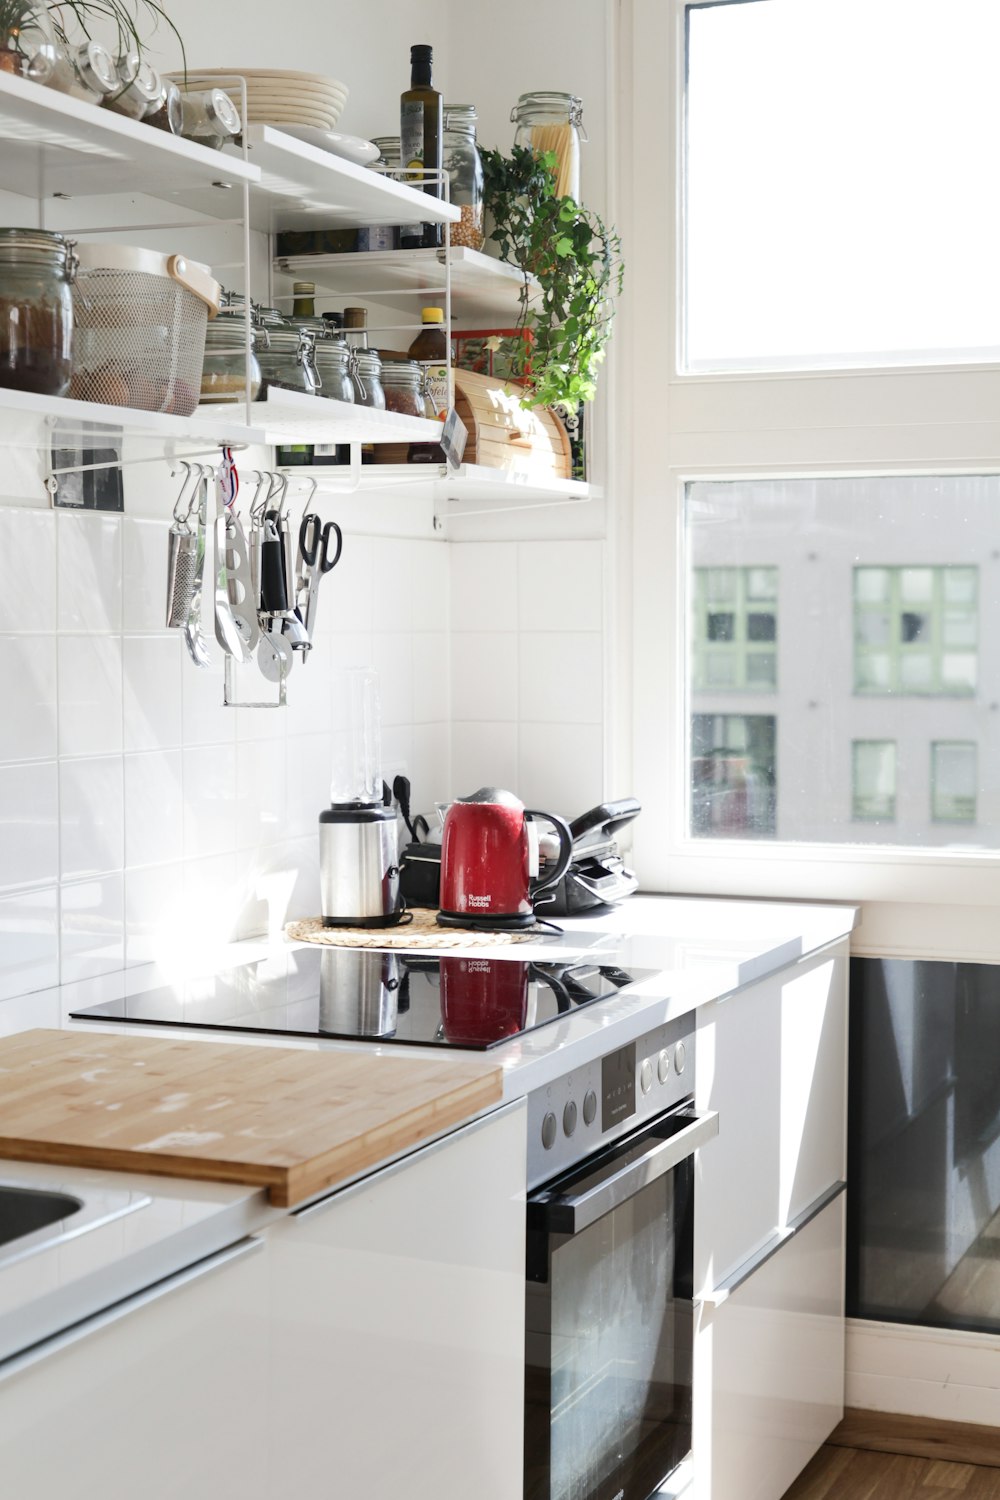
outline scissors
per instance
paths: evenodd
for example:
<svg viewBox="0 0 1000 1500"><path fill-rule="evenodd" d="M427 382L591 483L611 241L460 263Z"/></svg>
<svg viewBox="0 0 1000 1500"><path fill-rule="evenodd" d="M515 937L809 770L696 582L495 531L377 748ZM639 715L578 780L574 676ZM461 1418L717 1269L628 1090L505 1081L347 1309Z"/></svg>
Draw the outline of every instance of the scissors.
<svg viewBox="0 0 1000 1500"><path fill-rule="evenodd" d="M319 583L323 575L330 572L340 560L343 542L342 531L335 521L330 521L324 526L317 513L309 512L303 516L299 531L299 564L296 588L296 605L308 636L312 640L316 614Z"/></svg>

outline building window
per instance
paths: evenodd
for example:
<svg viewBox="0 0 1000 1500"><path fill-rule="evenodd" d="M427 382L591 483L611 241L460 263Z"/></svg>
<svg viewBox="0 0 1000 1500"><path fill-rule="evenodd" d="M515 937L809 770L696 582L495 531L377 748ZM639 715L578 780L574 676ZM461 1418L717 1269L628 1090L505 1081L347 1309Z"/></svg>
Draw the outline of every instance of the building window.
<svg viewBox="0 0 1000 1500"><path fill-rule="evenodd" d="M876 821L893 821L896 814L897 747L894 740L855 740L852 744L852 815L855 820Z"/></svg>
<svg viewBox="0 0 1000 1500"><path fill-rule="evenodd" d="M774 691L777 685L777 611L778 569L773 567L710 567L694 569L694 603L692 636L694 685L697 690L715 691L724 690Z"/></svg>
<svg viewBox="0 0 1000 1500"><path fill-rule="evenodd" d="M977 765L977 745L973 742L951 741L936 741L931 745L931 786L932 818L937 822L975 823L976 817L978 776Z"/></svg>
<svg viewBox="0 0 1000 1500"><path fill-rule="evenodd" d="M970 566L862 566L854 568L854 690L860 694L918 694L972 696L976 690L978 669L978 568Z"/></svg>
<svg viewBox="0 0 1000 1500"><path fill-rule="evenodd" d="M692 765L691 831L695 836L772 838L775 834L776 751L776 721L773 716L694 713L692 717L691 745Z"/></svg>

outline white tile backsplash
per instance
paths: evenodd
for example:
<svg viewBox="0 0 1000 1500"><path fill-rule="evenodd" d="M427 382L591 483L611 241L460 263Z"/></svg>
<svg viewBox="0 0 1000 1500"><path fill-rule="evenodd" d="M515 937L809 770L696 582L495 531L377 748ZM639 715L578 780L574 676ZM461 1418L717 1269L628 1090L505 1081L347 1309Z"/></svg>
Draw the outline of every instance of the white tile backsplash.
<svg viewBox="0 0 1000 1500"><path fill-rule="evenodd" d="M119 636L91 635L60 636L58 643L59 704L59 753L63 756L111 755L123 751L123 693L122 642Z"/></svg>
<svg viewBox="0 0 1000 1500"><path fill-rule="evenodd" d="M55 760L0 766L0 891L32 885L55 884L59 877L59 801L58 766Z"/></svg>
<svg viewBox="0 0 1000 1500"><path fill-rule="evenodd" d="M57 526L58 592L58 627L60 631L80 633L118 633L122 625L122 522L118 516L60 512ZM158 574L151 574L143 586L151 590Z"/></svg>
<svg viewBox="0 0 1000 1500"><path fill-rule="evenodd" d="M0 637L0 702L8 707L0 716L0 761L54 759L57 751L57 638L53 635L41 635L36 637L5 635Z"/></svg>
<svg viewBox="0 0 1000 1500"><path fill-rule="evenodd" d="M0 725L0 998L154 959L184 965L210 958L229 937L280 932L285 922L319 909L317 815L329 799L333 735L343 718L334 676L344 666L374 666L381 674L383 774L405 771L412 783L414 812L490 783L508 786L528 802L572 815L602 796L603 544L597 541L445 543L346 534L342 561L321 585L316 648L307 665L295 662L287 711L224 708L221 656L209 628L210 670L194 667L180 634L164 625L169 507L156 514L152 499L137 517L53 512L0 503L0 698L13 707ZM274 698L253 664L236 673L239 699Z"/></svg>
<svg viewBox="0 0 1000 1500"><path fill-rule="evenodd" d="M0 506L0 632L36 635L54 631L57 625L56 590L56 527L54 514Z"/></svg>
<svg viewBox="0 0 1000 1500"><path fill-rule="evenodd" d="M121 870L124 864L124 808L123 757L119 755L61 761L59 769L60 843L60 872L62 881L76 880Z"/></svg>

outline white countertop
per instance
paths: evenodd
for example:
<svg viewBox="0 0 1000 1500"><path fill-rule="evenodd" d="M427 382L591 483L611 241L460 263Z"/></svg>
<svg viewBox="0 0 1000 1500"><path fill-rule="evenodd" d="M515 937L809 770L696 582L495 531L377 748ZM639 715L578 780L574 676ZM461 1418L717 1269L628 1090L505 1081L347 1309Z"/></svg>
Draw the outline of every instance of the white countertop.
<svg viewBox="0 0 1000 1500"><path fill-rule="evenodd" d="M512 1100L702 1004L722 998L849 935L859 918L855 907L635 895L619 907L593 917L562 920L564 936L489 952L494 956L550 961L574 953L654 972L656 977L494 1049L489 1056L505 1068L505 1099ZM9 1261L0 1245L0 1360L72 1322L238 1240L276 1215L260 1192L245 1188L0 1161L0 1182L55 1188L78 1194L135 1195L129 1211L74 1236L69 1218L66 1238L56 1247ZM151 988L179 975L152 965L0 1002L0 1036L37 1026L60 1028L79 1026L67 1019L69 1010ZM363 1045L398 1055L403 1049L389 1045L200 1032L204 1040L336 1050ZM215 955L212 968L257 960L275 952L274 946L261 940L227 946ZM204 956L188 972L206 973ZM145 1028L152 1035L171 1035L169 1029Z"/></svg>

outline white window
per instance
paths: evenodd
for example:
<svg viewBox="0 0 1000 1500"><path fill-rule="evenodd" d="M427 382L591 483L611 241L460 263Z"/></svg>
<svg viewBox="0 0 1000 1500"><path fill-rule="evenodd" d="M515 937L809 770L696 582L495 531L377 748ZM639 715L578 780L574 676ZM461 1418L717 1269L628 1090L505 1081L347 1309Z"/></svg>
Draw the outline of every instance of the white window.
<svg viewBox="0 0 1000 1500"><path fill-rule="evenodd" d="M629 292L614 356L625 387L618 493L632 496L629 566L619 625L635 662L621 702L630 705L632 783L645 811L636 825L635 861L646 888L802 897L987 904L1000 901L1000 801L989 782L1000 753L1000 565L1000 293L993 246L1000 244L1000 200L992 190L996 59L1000 54L1000 7L991 0L955 0L943 10L924 0L623 1L622 224L629 242ZM771 569L776 580L767 682L753 680L741 587L755 569ZM774 727L770 742L749 727L766 718ZM709 600L728 578L729 602Z"/></svg>

